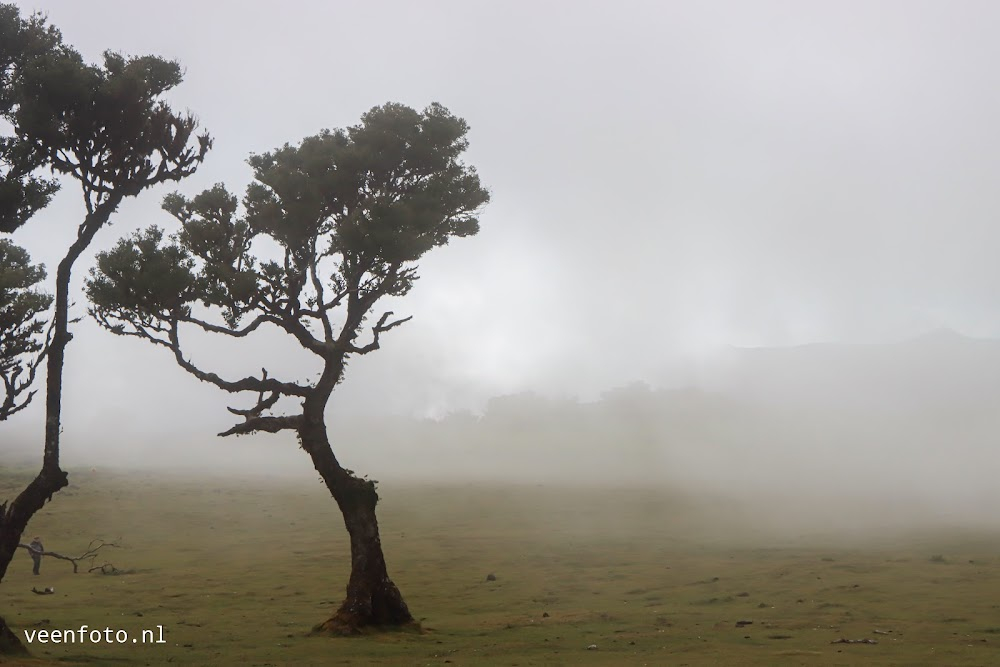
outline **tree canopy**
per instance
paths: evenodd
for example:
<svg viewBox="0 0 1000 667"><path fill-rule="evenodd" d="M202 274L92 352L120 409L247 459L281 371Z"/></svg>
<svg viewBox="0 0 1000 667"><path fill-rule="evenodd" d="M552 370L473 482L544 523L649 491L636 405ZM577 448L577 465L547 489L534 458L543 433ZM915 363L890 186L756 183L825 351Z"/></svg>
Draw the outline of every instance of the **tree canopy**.
<svg viewBox="0 0 1000 667"><path fill-rule="evenodd" d="M28 62L13 86L17 102L11 114L20 141L42 156L54 171L70 175L82 185L88 214L100 216L101 207L116 206L123 198L137 195L144 189L162 182L179 180L194 172L210 147L211 141L207 134L198 137L198 146L190 144L198 121L190 114L177 114L161 97L183 80L179 63L154 56L127 57L111 51L105 52L102 66L85 64L75 52L64 50Z"/></svg>
<svg viewBox="0 0 1000 667"><path fill-rule="evenodd" d="M0 118L12 122L21 105L17 92L19 78L39 60L49 62L56 57L72 58L72 51L63 45L59 31L45 22L44 18L38 15L22 18L17 7L10 4L0 4ZM39 177L36 171L48 164L45 152L32 142L27 142L14 135L0 135L0 232L12 232L22 225L37 211L46 206L59 186L54 180Z"/></svg>
<svg viewBox="0 0 1000 667"><path fill-rule="evenodd" d="M280 328L306 349L339 368L333 370L339 382L345 357L379 349L379 335L403 322L383 313L366 344L356 344L365 317L380 297L405 295L418 277L416 261L430 249L478 232L477 211L490 199L475 170L458 159L467 146L467 124L437 103L420 112L399 104L387 104L365 113L360 124L345 130L328 131L249 159L256 180L247 188L242 204L221 184L189 199L177 193L167 196L162 206L181 224L178 232L169 236L155 226L120 241L112 250L100 254L87 286L95 317L114 333L143 337L172 350L181 366L199 378L232 392L249 391L304 397L315 387L266 377L225 380L194 365L181 351L180 325L186 323L214 333L242 338L265 323ZM230 433L295 428L295 422L254 414ZM265 238L278 244L280 258L262 259L254 254L254 242ZM211 322L210 312L216 312L221 322Z"/></svg>

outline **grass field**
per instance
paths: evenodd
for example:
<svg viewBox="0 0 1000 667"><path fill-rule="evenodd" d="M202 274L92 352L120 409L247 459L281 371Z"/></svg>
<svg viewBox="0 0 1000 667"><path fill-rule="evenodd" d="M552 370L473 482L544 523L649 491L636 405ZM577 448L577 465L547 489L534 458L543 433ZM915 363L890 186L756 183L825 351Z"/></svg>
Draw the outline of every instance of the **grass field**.
<svg viewBox="0 0 1000 667"><path fill-rule="evenodd" d="M127 575L73 574L68 563L45 559L41 577L32 576L28 554L20 552L0 588L0 610L15 630L101 628L122 629L139 638L141 630L163 628L164 644L32 644L33 659L3 664L283 666L287 665L1000 665L1000 534L971 529L899 530L863 537L818 526L783 526L754 520L755 513L735 501L699 501L657 490L472 484L432 485L382 484L381 516L383 541L391 573L425 630L349 638L309 637L310 626L325 619L339 603L347 575L347 543L337 509L317 481L201 480L76 470L71 485L38 515L30 528L52 551L81 552L91 538L120 539L125 546L105 556ZM8 497L20 480L12 473L0 479L0 498ZM878 644L832 644L840 638L877 640ZM55 595L34 595L32 587L53 586Z"/></svg>

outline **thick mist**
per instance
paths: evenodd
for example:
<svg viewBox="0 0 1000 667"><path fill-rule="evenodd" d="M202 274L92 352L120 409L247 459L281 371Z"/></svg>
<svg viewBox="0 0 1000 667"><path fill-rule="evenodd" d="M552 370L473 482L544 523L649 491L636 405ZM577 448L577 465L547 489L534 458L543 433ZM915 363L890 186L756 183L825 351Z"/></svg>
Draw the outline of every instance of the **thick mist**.
<svg viewBox="0 0 1000 667"><path fill-rule="evenodd" d="M829 531L865 535L923 527L998 527L994 509L1000 500L994 476L1000 460L994 439L1000 425L1000 341L971 339L946 330L894 344L822 344L785 348L732 348L709 362L687 368L690 384L667 389L636 383L607 391L594 400L525 393L493 397L478 411L459 411L440 418L341 416L331 422L331 438L342 463L392 488L409 484L626 488L722 503L729 518L745 528L785 535ZM151 470L186 476L270 476L308 484L316 476L291 437L225 439L148 433L139 448L110 457L76 439L70 463L78 468ZM182 439L181 452L197 442L199 456L177 457L177 438Z"/></svg>
<svg viewBox="0 0 1000 667"><path fill-rule="evenodd" d="M188 196L221 181L239 193L250 177L245 158L328 128L348 126L371 106L393 99L419 108L438 100L471 124L469 158L493 194L479 234L428 255L413 293L385 307L414 320L383 338L381 351L352 363L329 414L335 449L346 466L380 480L637 485L724 496L740 504L846 524L902 518L963 523L990 520L998 462L994 438L1000 424L1000 335L997 178L1000 173L998 7L987 3L884 2L867 4L754 2L563 4L367 3L192 3L127 7L117 2L35 2L89 60L108 48L177 58L186 69L185 83L170 94L175 107L192 109L216 145L197 175L177 187ZM225 407L249 405L188 377L162 351L100 331L87 317L81 292L66 370L64 456L68 466L314 476L290 434L218 439L233 422ZM195 360L226 376L268 372L295 381L316 372L298 346L272 332L235 342L202 336L189 347ZM14 238L52 269L80 217L78 194L68 183L50 207ZM93 247L96 253L136 228L172 222L158 207L167 187L124 205ZM40 455L41 401L3 427L4 458L32 461ZM74 276L79 287L92 258Z"/></svg>
<svg viewBox="0 0 1000 667"><path fill-rule="evenodd" d="M640 383L609 391L596 401L551 398L525 393L490 400L481 414L458 413L439 420L343 420L336 430L343 452L376 478L396 479L505 481L515 483L655 487L736 500L754 514L767 514L773 520L841 527L898 524L993 524L999 500L994 477L1000 458L994 442L1000 423L1000 342L942 332L896 344L866 345L814 345L791 348L731 349L727 357L699 369L700 385L659 390Z"/></svg>

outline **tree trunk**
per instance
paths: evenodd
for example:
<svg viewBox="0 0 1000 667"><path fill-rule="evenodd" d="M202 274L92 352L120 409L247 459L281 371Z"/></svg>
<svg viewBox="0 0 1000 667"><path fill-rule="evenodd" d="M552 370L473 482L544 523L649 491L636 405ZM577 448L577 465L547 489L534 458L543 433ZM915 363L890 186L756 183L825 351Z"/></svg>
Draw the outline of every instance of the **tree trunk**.
<svg viewBox="0 0 1000 667"><path fill-rule="evenodd" d="M4 576L30 520L56 492L68 486L68 474L60 468L61 399L65 350L72 337L69 331L69 292L73 265L92 240L97 231L106 221L122 198L110 199L98 212L88 215L75 242L71 245L66 255L59 263L56 276L56 290L52 337L47 353L45 436L42 468L36 476L10 504L0 502L0 582ZM9 650L20 652L26 651L16 637L7 630L6 623L0 629L0 655Z"/></svg>
<svg viewBox="0 0 1000 667"><path fill-rule="evenodd" d="M32 517L54 493L68 486L68 475L58 468L50 469L43 468L38 474L18 495L10 504L0 502L0 581L2 581L18 547L23 533ZM16 636L10 632L0 617L0 655L13 655L27 652Z"/></svg>
<svg viewBox="0 0 1000 667"><path fill-rule="evenodd" d="M21 540L22 535L30 519L44 504L55 493L68 485L68 478L65 472L58 469L51 471L43 469L14 500L9 506L5 503L0 503L0 580L3 579ZM0 655L15 655L28 653L17 637L10 632L2 618L0 618Z"/></svg>
<svg viewBox="0 0 1000 667"><path fill-rule="evenodd" d="M357 478L341 466L334 455L327 439L324 425L314 425L314 428L304 427L299 434L304 448L311 456L315 466L341 510L351 543L351 573L344 601L334 616L313 629L317 632L344 635L358 634L364 629L400 627L416 624L399 590L389 577L382 549L375 510L378 498L374 482Z"/></svg>
<svg viewBox="0 0 1000 667"><path fill-rule="evenodd" d="M28 652L17 636L7 625L3 617L0 617L0 655L5 655L9 656L16 655L27 655Z"/></svg>

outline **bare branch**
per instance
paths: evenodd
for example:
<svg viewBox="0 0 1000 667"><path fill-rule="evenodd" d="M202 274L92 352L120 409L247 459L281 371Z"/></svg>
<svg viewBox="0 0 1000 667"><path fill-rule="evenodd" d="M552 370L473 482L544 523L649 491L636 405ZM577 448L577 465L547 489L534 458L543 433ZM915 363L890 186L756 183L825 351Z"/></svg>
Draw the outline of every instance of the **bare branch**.
<svg viewBox="0 0 1000 667"><path fill-rule="evenodd" d="M178 332L178 322L175 318L171 323L169 334L170 341L169 346L174 353L175 359L179 366L200 380L207 382L231 393L236 393L245 391L264 392L277 392L281 394L305 397L311 389L295 383L278 381L272 378L259 379L252 377L246 377L237 381L227 381L214 373L202 371L183 356L180 347Z"/></svg>
<svg viewBox="0 0 1000 667"><path fill-rule="evenodd" d="M325 356L329 349L327 343L318 340L306 326L298 319L293 315L286 315L279 321L279 326L296 339L302 347L320 356Z"/></svg>
<svg viewBox="0 0 1000 667"><path fill-rule="evenodd" d="M308 264L308 270L313 287L316 293L316 302L320 307L318 310L319 318L323 327L325 341L329 342L333 342L333 328L328 313L328 309L322 307L325 299L325 294L322 282L319 277L317 268L318 260L316 256L316 246L317 240L314 236L311 241L312 250L311 259Z"/></svg>
<svg viewBox="0 0 1000 667"><path fill-rule="evenodd" d="M176 318L181 322L194 324L206 331L214 333L218 333L234 337L244 337L256 330L262 324L269 322L280 326L280 320L272 316L266 315L260 315L244 328L235 330L224 326L216 325L188 315L180 315Z"/></svg>
<svg viewBox="0 0 1000 667"><path fill-rule="evenodd" d="M305 417L301 415L277 416L260 416L247 418L243 423L234 426L228 430L217 435L224 437L234 435L244 435L259 432L276 433L283 430L297 430L302 424Z"/></svg>
<svg viewBox="0 0 1000 667"><path fill-rule="evenodd" d="M402 319L387 323L389 317L393 315L393 311L386 311L380 318L377 324L372 328L373 336L373 341L362 347L355 346L351 343L347 347L348 352L364 355L376 350L380 348L380 334L390 330L412 319L412 315Z"/></svg>
<svg viewBox="0 0 1000 667"><path fill-rule="evenodd" d="M72 564L74 573L78 573L78 567L80 562L86 560L90 560L91 566L102 548L122 548L119 544L98 539L90 541L87 549L80 556L67 556L56 552L46 551L37 552L28 545L20 543L16 546L28 550L31 554L36 554L40 553L41 556L48 556L60 560L68 561ZM92 568L87 571L91 571L105 567L100 565L98 568Z"/></svg>
<svg viewBox="0 0 1000 667"><path fill-rule="evenodd" d="M0 377L4 385L4 399L0 406L0 421L5 420L28 406L37 392L36 390L29 391L25 396L24 393L34 382L38 369L47 356L53 339L53 328L51 324L46 334L46 339L36 357L25 366L17 365L11 370L0 371ZM28 373L24 379L18 380L26 367ZM19 404L17 399L22 396L23 398Z"/></svg>
<svg viewBox="0 0 1000 667"><path fill-rule="evenodd" d="M265 411L270 409L276 404L280 397L279 392L273 392L265 398L265 392L260 391L257 404L253 408L247 409L238 409L230 407L227 408L230 413L248 418L260 416ZM267 372L265 368L262 368L262 379L267 380Z"/></svg>
<svg viewBox="0 0 1000 667"><path fill-rule="evenodd" d="M171 348L169 341L160 338L150 333L151 330L163 333L167 332L166 328L151 323L150 327L140 324L123 312L113 312L102 309L92 308L89 312L93 318L109 331L116 335L136 337L144 339L161 346ZM113 316L117 323L113 322L109 314ZM132 328L126 328L126 324Z"/></svg>

